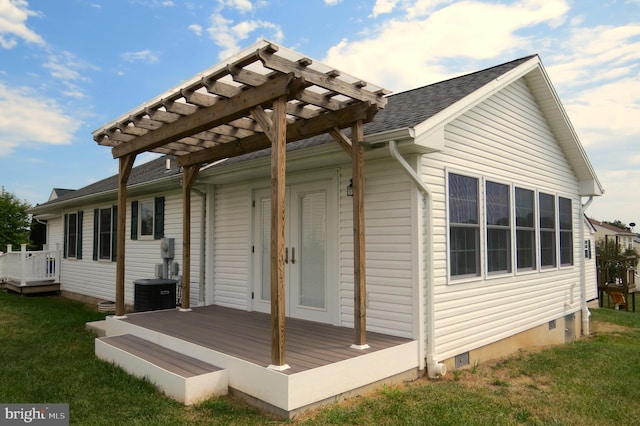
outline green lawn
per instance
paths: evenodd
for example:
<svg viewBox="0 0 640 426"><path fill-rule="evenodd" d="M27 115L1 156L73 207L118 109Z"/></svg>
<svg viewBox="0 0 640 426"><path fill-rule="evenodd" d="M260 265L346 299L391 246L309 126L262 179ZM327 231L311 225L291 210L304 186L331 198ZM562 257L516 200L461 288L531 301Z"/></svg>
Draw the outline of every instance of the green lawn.
<svg viewBox="0 0 640 426"><path fill-rule="evenodd" d="M21 297L0 290L0 403L70 403L71 425L174 425L283 424L325 425L329 424L422 425L640 425L640 315L606 309L593 310L592 337L569 344L531 353L521 353L499 362L482 364L451 373L441 381L420 380L400 387L386 388L365 398L357 398L308 415L294 422L283 422L227 397L212 399L194 407L185 407L163 396L154 387L96 359L93 353L93 335L84 329L85 322L105 317L81 305L58 297Z"/></svg>

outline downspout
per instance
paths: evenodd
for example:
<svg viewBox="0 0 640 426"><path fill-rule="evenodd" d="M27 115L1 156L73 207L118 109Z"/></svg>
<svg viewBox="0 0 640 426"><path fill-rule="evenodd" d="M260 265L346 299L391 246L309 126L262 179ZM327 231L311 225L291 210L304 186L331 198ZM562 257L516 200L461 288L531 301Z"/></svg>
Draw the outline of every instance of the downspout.
<svg viewBox="0 0 640 426"><path fill-rule="evenodd" d="M580 212L580 219L581 223L580 230L580 239L582 250L580 269L581 300L581 309L582 331L583 336L590 336L590 323L589 319L591 314L587 306L586 293L587 293L586 284L586 261L584 253L585 241L584 225L585 213L586 210L593 201L593 196L590 196L585 204L581 205Z"/></svg>
<svg viewBox="0 0 640 426"><path fill-rule="evenodd" d="M199 276L198 280L199 286L199 306L205 306L205 272L206 250L206 201L207 197L206 193L195 188L191 190L201 197L201 212L200 216L201 220L200 227L200 245L199 268Z"/></svg>
<svg viewBox="0 0 640 426"><path fill-rule="evenodd" d="M430 190L420 177L415 171L400 154L395 140L390 140L388 143L390 156L396 160L421 192L423 196L423 223L427 228L425 239L427 262L425 299L426 299L426 315L425 334L420 333L420 338L426 334L426 356L427 374L429 378L438 378L444 376L447 371L446 364L438 362L437 358L435 342L435 329L434 312L435 306L434 299L433 278L434 280L433 265L432 225L431 214L433 210L433 202ZM422 323L422 317L419 322Z"/></svg>

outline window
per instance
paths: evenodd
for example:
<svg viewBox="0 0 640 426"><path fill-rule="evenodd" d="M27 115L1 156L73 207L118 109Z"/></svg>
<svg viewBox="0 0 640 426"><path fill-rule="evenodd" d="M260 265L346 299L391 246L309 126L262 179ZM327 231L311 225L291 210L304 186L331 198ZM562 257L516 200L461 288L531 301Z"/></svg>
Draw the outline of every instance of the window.
<svg viewBox="0 0 640 426"><path fill-rule="evenodd" d="M534 191L515 187L515 194L516 245L517 271L536 270L536 250L535 227L535 203L534 205L535 196Z"/></svg>
<svg viewBox="0 0 640 426"><path fill-rule="evenodd" d="M140 221L140 236L153 236L154 210L154 204L152 200L147 201L142 201L139 203L140 209L139 219Z"/></svg>
<svg viewBox="0 0 640 426"><path fill-rule="evenodd" d="M555 197L549 194L539 193L539 213L540 235L540 251L541 267L556 267L556 234L555 225L556 221L555 210Z"/></svg>
<svg viewBox="0 0 640 426"><path fill-rule="evenodd" d="M592 253L591 240L585 240L584 243L584 254L586 259L592 259Z"/></svg>
<svg viewBox="0 0 640 426"><path fill-rule="evenodd" d="M504 272L511 272L511 233L510 202L509 185L486 181L486 203L487 267L489 273Z"/></svg>
<svg viewBox="0 0 640 426"><path fill-rule="evenodd" d="M80 211L64 215L64 225L63 256L66 258L71 258L82 259L82 228L83 212Z"/></svg>
<svg viewBox="0 0 640 426"><path fill-rule="evenodd" d="M116 261L116 255L117 206L97 209L94 210L93 260L107 260Z"/></svg>
<svg viewBox="0 0 640 426"><path fill-rule="evenodd" d="M573 245L572 222L572 210L571 199L560 197L558 198L559 214L559 231L560 253L560 265L573 265Z"/></svg>
<svg viewBox="0 0 640 426"><path fill-rule="evenodd" d="M478 179L450 173L449 178L448 194L449 208L450 241L450 272L452 277L470 276L480 276L480 238L478 190Z"/></svg>
<svg viewBox="0 0 640 426"><path fill-rule="evenodd" d="M131 240L137 240L140 236L146 239L151 238L158 240L164 236L164 197L157 197L153 199L131 202Z"/></svg>

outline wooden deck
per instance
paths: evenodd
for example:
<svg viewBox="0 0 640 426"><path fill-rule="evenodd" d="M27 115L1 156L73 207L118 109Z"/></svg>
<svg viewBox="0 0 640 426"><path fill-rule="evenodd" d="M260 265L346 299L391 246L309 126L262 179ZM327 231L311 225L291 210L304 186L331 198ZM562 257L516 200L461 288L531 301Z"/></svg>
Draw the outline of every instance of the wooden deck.
<svg viewBox="0 0 640 426"><path fill-rule="evenodd" d="M10 291L20 294L36 294L45 293L60 292L60 284L55 282L52 280L45 280L43 281L35 281L27 282L26 286L21 286L19 282L11 281L7 281L1 284L0 288L4 288Z"/></svg>
<svg viewBox="0 0 640 426"><path fill-rule="evenodd" d="M167 310L129 314L122 321L183 340L265 367L271 364L271 331L270 315L261 313L244 311L216 306L196 307L190 312L181 312L177 310ZM302 320L286 318L286 362L291 368L282 372L286 374L294 374L406 343L412 341L409 339L368 332L366 341L372 348L363 350L349 348L354 340L354 329L339 327Z"/></svg>

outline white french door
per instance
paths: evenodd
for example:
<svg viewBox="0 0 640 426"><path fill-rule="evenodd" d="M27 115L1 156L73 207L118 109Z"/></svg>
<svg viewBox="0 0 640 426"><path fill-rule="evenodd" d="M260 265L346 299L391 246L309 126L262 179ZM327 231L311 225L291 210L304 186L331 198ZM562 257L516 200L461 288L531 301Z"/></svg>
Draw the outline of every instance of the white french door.
<svg viewBox="0 0 640 426"><path fill-rule="evenodd" d="M331 246L337 240L331 236L333 223L331 215L335 215L335 210L328 208L331 204L331 180L286 186L285 241L285 311L287 316L320 322L333 323L332 312L332 303L337 297L336 291L337 283L335 279L330 279L331 275ZM270 273L271 189L261 189L254 192L255 209L254 214L253 276L254 282L252 297L254 310L270 313Z"/></svg>

